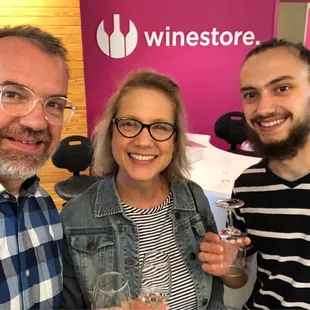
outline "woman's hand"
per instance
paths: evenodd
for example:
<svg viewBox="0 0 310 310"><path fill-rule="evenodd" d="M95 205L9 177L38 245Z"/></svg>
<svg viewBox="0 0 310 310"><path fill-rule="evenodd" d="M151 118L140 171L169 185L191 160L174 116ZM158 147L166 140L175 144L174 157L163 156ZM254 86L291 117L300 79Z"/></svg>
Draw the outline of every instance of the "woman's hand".
<svg viewBox="0 0 310 310"><path fill-rule="evenodd" d="M138 298L134 300L133 300L131 304L132 306L132 310L168 310L169 308L170 307L166 304L164 304L160 306L149 306L144 303Z"/></svg>
<svg viewBox="0 0 310 310"><path fill-rule="evenodd" d="M134 300L132 300L132 302L130 304L127 302L122 303L121 307L117 307L105 308L99 310L168 310L169 308L170 307L166 304L159 306L149 306L144 303L138 298Z"/></svg>

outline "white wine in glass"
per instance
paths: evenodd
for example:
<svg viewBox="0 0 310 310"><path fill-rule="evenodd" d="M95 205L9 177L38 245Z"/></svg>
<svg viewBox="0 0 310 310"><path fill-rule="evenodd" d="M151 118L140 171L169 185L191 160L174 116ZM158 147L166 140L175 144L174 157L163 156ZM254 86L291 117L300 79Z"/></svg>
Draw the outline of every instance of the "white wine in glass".
<svg viewBox="0 0 310 310"><path fill-rule="evenodd" d="M171 293L171 272L170 261L169 256L165 253L161 251L152 251L145 254L142 264L140 273L141 283L141 287L139 299L147 305L152 306L159 306L167 304L169 298Z"/></svg>

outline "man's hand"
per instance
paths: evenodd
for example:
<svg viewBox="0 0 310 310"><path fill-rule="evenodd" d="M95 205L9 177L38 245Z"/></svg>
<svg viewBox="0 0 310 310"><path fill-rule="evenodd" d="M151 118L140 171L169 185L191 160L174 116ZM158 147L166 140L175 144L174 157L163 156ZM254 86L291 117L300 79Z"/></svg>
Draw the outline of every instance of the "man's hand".
<svg viewBox="0 0 310 310"><path fill-rule="evenodd" d="M228 267L236 258L238 254L240 246L248 246L251 242L250 238L246 237L240 239L240 242L233 243L229 243L221 240L217 234L211 233L207 233L205 237L205 241L200 244L200 252L198 257L202 263L202 270L214 276L224 276L229 273Z"/></svg>

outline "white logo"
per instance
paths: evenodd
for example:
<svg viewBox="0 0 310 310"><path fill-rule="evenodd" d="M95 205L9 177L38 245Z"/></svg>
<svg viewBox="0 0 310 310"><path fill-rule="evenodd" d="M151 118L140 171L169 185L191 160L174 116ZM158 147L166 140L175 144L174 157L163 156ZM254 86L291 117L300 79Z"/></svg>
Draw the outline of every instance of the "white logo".
<svg viewBox="0 0 310 310"><path fill-rule="evenodd" d="M219 47L244 45L248 46L260 44L253 31L220 31L215 27L200 32L194 31L185 32L180 30L175 30L166 25L162 31L143 31L143 36L147 47L159 47L163 46L170 47L176 47L189 46L193 47L197 46L208 47L208 46ZM113 33L109 37L104 28L104 21L102 20L98 26L96 35L98 45L104 54L113 58L123 58L131 54L137 46L138 40L138 32L134 23L129 19L129 32L124 36L120 29L120 14L113 14L114 28Z"/></svg>
<svg viewBox="0 0 310 310"><path fill-rule="evenodd" d="M133 22L129 19L129 32L124 36L120 29L120 14L114 14L113 16L114 28L113 32L110 37L106 32L104 28L104 21L102 20L97 28L97 32L96 36L98 45L104 54L113 58L123 58L129 55L133 52L136 47L138 40L138 33L136 27Z"/></svg>

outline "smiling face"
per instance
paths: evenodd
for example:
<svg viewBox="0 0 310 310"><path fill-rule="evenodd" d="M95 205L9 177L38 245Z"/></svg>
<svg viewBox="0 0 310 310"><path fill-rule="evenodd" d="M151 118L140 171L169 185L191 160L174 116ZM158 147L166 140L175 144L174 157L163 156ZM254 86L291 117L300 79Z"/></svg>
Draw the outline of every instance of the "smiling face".
<svg viewBox="0 0 310 310"><path fill-rule="evenodd" d="M59 143L62 127L49 124L45 118L42 103L38 102L33 110L28 115L20 117L14 117L9 115L0 109L0 177L12 179L24 180L35 174L56 149ZM38 98L45 100L54 95L61 95L66 96L68 88L68 76L65 64L60 57L53 56L43 52L35 46L24 39L13 37L0 38L0 87L9 84L23 85L30 89Z"/></svg>
<svg viewBox="0 0 310 310"><path fill-rule="evenodd" d="M242 68L240 80L244 112L249 128L250 138L254 143L259 151L265 155L277 158L291 158L295 156L299 148L303 147L307 143L310 130L309 122L310 124L309 98L310 94L309 73L308 65L301 61L298 57L297 51L291 48L278 47L268 50L252 56L246 60Z"/></svg>
<svg viewBox="0 0 310 310"><path fill-rule="evenodd" d="M146 182L155 181L160 178L160 174L171 162L174 149L174 136L164 142L155 141L150 135L146 127L140 134L133 138L126 138L119 133L115 125L113 125L112 142L112 154L119 167L118 173L117 177L127 181L141 182L142 181ZM157 122L166 122L174 124L174 109L172 101L163 93L157 90L144 88L134 88L127 93L121 100L119 105L119 109L115 117L120 118L126 117L135 119L145 124L149 124Z"/></svg>

